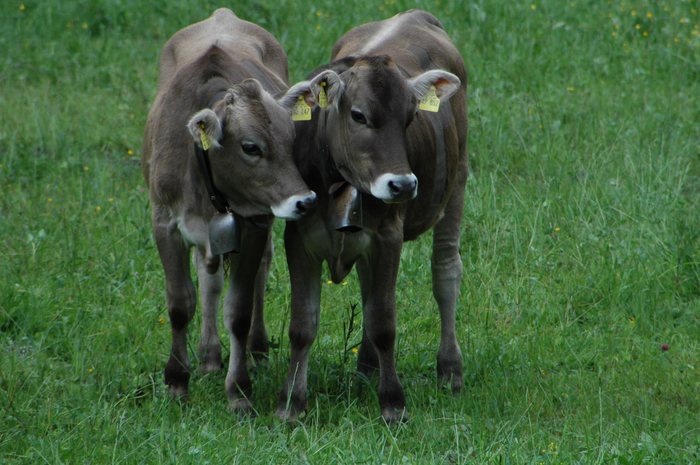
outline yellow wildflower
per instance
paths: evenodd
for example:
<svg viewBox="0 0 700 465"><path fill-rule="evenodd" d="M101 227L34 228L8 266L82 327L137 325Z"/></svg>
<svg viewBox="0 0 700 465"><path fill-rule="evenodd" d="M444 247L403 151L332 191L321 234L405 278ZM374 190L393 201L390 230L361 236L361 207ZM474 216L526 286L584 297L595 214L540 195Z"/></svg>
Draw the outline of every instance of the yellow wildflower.
<svg viewBox="0 0 700 465"><path fill-rule="evenodd" d="M92 374L94 371L94 367L89 367L87 371L88 371L89 374Z"/></svg>
<svg viewBox="0 0 700 465"><path fill-rule="evenodd" d="M132 156L134 155L134 151L133 150L129 148L128 150L127 148L127 154L128 156Z"/></svg>
<svg viewBox="0 0 700 465"><path fill-rule="evenodd" d="M353 354L357 354L359 353L359 349L357 347L353 347L351 350L351 351Z"/></svg>
<svg viewBox="0 0 700 465"><path fill-rule="evenodd" d="M653 13L649 11L649 12L646 13L646 17L651 20L653 17Z"/></svg>
<svg viewBox="0 0 700 465"><path fill-rule="evenodd" d="M24 3L20 3L19 6L19 11L22 12L26 11L26 7Z"/></svg>

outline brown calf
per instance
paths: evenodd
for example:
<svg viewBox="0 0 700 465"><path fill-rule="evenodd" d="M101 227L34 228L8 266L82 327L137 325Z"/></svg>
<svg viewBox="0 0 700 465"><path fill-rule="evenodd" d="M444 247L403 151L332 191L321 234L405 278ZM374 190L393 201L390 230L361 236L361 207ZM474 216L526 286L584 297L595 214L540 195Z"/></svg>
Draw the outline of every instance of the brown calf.
<svg viewBox="0 0 700 465"><path fill-rule="evenodd" d="M216 311L224 283L221 255L231 249L212 248L214 237L234 240L233 225L240 238L239 253L230 253L229 288L224 301L225 324L229 333L231 350L226 385L230 406L235 411L250 412L251 383L246 366L246 347L255 301L257 318L261 318L262 292L267 269L264 257L270 239L271 215L287 219L297 219L315 203L315 193L307 187L293 163L292 151L295 132L290 112L299 97L313 106L315 80L302 82L287 90L287 59L279 43L264 29L238 18L228 9L218 9L210 18L187 27L173 35L162 50L158 90L146 124L142 161L145 179L149 185L153 230L166 278L167 301L172 331L172 348L165 370L165 381L174 395L187 396L190 371L186 340L187 327L195 312L196 292L190 276L190 249L194 247L203 310L202 337L199 346L200 370L208 371L220 369L222 363L220 343L216 328ZM249 344L264 351L267 346L267 336L260 320Z"/></svg>
<svg viewBox="0 0 700 465"><path fill-rule="evenodd" d="M410 11L383 21L367 24L351 30L336 43L329 68L340 76L327 75L323 84L329 105L323 110L315 110L310 122L297 122L294 155L305 182L320 195L316 211L297 222L288 222L285 232L285 244L291 279L292 311L290 329L291 358L286 383L279 397L278 416L293 420L306 406L308 352L317 332L320 309L320 281L322 261L328 262L333 281L340 282L356 263L361 287L363 306L363 336L357 368L364 373L379 369L379 399L383 418L391 422L406 418L404 393L396 372L394 354L396 325L395 306L396 283L402 244L433 228L432 278L434 295L441 313L441 339L437 363L438 378L449 381L455 391L462 386L462 359L455 331L455 311L462 269L458 246L467 172L467 140L466 73L463 60L436 18L423 11ZM337 206L336 193L355 187L361 198L361 222L358 232L339 232L333 218Z"/></svg>

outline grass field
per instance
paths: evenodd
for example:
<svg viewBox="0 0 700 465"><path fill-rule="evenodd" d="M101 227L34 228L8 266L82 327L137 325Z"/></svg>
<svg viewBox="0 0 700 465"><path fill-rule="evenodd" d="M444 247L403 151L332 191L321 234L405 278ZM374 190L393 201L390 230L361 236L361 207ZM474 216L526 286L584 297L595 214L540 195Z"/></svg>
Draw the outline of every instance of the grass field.
<svg viewBox="0 0 700 465"><path fill-rule="evenodd" d="M277 252L268 286L266 321L275 346L268 364L257 368L253 380L257 419L240 420L227 413L223 373L193 377L187 406L170 400L161 378L170 340L162 272L150 231L148 201L139 163L143 125L155 91L159 50L173 32L210 14L217 6L230 6L242 17L262 25L279 38L288 53L292 82L328 59L333 42L350 27L418 5L401 0L339 6L340 2L201 2L178 0L148 4L134 0L4 2L0 6L0 421L0 463L355 464L695 464L700 462L700 9L696 1L533 1L523 2L430 0L419 5L438 16L462 53L470 71L470 159L472 175L467 186L462 254L465 266L458 318L465 368L465 390L456 397L436 385L435 358L439 334L437 309L430 292L429 235L405 247L398 292L399 322L398 365L412 421L389 428L381 420L374 386L353 376L357 334L343 336L352 308L360 302L355 274L344 285L324 286L321 328L311 356L310 409L300 424L291 427L273 418L276 397L286 371L289 283L277 224ZM192 325L191 348L194 359L198 324Z"/></svg>

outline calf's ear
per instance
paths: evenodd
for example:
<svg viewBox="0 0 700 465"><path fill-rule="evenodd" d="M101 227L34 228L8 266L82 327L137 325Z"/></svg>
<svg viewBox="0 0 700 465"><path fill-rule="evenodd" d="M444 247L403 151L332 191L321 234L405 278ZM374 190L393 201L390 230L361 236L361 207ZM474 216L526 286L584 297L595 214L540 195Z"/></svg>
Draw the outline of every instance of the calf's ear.
<svg viewBox="0 0 700 465"><path fill-rule="evenodd" d="M460 87L461 83L460 79L455 75L443 70L436 69L427 71L415 77L408 80L409 86L418 100L422 99L429 90L434 86L438 98L442 101L449 99Z"/></svg>
<svg viewBox="0 0 700 465"><path fill-rule="evenodd" d="M336 106L344 87L343 83L338 75L333 70L325 70L309 80L300 82L291 87L282 97L278 98L278 103L290 111L301 96L311 108L317 104L324 108L329 105Z"/></svg>
<svg viewBox="0 0 700 465"><path fill-rule="evenodd" d="M339 75L334 71L329 69L321 72L311 79L312 87L315 91L318 91L317 98L320 96L321 92L325 93L327 106L332 106L336 108L344 90L344 84Z"/></svg>
<svg viewBox="0 0 700 465"><path fill-rule="evenodd" d="M216 113L210 109L203 109L198 112L191 118L187 124L188 130L193 138L195 143L206 150L210 147L220 147L219 141L222 139L222 125Z"/></svg>

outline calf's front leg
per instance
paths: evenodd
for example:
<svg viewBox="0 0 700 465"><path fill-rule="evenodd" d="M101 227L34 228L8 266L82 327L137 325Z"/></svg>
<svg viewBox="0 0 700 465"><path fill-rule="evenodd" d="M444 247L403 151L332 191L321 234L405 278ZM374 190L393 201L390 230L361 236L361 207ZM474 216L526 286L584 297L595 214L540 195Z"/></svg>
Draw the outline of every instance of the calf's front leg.
<svg viewBox="0 0 700 465"><path fill-rule="evenodd" d="M225 385L231 411L244 414L252 413L253 407L250 399L252 392L252 386L247 367L247 355L246 346L248 335L250 330L254 297L255 280L258 269L270 232L256 231L251 228L243 231L241 253L231 258L230 283L224 302L224 320L230 339L230 354L228 370Z"/></svg>
<svg viewBox="0 0 700 465"><path fill-rule="evenodd" d="M363 340L364 350L371 350L375 352L379 368L379 399L382 416L389 424L408 420L404 391L397 375L395 363L396 313L395 292L402 245L402 240L377 240L373 245L371 255L358 260L357 266L363 298Z"/></svg>
<svg viewBox="0 0 700 465"><path fill-rule="evenodd" d="M291 284L291 317L289 329L290 350L291 352L287 378L278 398L277 416L286 421L295 421L306 408L308 357L311 346L316 336L319 322L320 306L320 290L321 262L307 253L295 224L288 223L285 229L285 246Z"/></svg>
<svg viewBox="0 0 700 465"><path fill-rule="evenodd" d="M190 265L189 248L183 240L179 231L175 228L170 227L166 221L161 221L154 215L153 225L154 229L154 236L165 274L168 312L170 320L172 335L172 343L170 355L164 371L165 382L169 387L171 394L180 397L187 397L190 374L190 364L187 352L187 327L194 314L196 306L196 292L190 274Z"/></svg>

